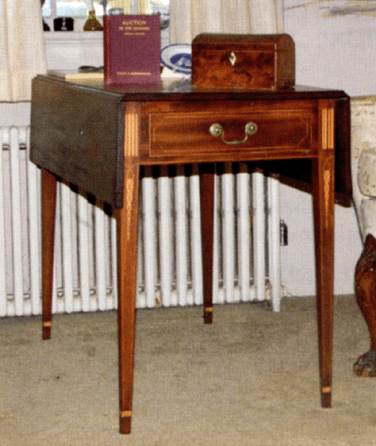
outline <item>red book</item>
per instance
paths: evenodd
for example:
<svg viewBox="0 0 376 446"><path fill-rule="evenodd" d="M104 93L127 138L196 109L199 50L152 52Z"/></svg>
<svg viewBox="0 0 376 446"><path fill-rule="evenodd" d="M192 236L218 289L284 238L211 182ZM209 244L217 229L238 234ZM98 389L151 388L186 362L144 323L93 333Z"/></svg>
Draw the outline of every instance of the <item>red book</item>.
<svg viewBox="0 0 376 446"><path fill-rule="evenodd" d="M104 31L104 81L106 85L158 84L161 82L160 57L160 15L108 15L103 17Z"/></svg>

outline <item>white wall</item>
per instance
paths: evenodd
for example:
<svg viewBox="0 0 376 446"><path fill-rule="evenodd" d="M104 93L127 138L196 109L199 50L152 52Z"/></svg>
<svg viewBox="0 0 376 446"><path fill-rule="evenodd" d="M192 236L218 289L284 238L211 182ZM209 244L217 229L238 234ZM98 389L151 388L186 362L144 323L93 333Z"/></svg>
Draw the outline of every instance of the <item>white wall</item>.
<svg viewBox="0 0 376 446"><path fill-rule="evenodd" d="M297 82L325 87L343 89L351 96L376 93L376 76L374 75L376 66L376 4L375 0L363 1L347 1L343 0L321 1L284 0L284 28L295 40L296 52Z"/></svg>
<svg viewBox="0 0 376 446"><path fill-rule="evenodd" d="M376 1L351 2L338 0L324 1L284 0L284 30L292 36L296 45L297 84L343 89L351 96L376 94ZM281 196L282 217L289 226L289 246L282 249L282 280L288 291L294 295L310 295L315 294L313 228L313 217L311 209L311 196L282 185ZM353 293L353 280L355 265L361 251L362 246L354 209L349 209L336 206L335 214L336 220L335 257L335 294Z"/></svg>

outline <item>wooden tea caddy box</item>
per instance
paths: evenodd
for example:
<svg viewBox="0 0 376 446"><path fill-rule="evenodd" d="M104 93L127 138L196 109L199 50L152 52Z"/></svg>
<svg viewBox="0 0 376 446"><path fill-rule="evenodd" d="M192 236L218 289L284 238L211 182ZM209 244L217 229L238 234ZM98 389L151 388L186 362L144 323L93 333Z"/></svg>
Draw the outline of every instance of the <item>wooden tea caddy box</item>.
<svg viewBox="0 0 376 446"><path fill-rule="evenodd" d="M293 39L288 34L258 35L249 35L202 33L195 37L192 43L192 84L199 87L210 88L234 88L258 90L273 90L286 89L295 85L295 45Z"/></svg>

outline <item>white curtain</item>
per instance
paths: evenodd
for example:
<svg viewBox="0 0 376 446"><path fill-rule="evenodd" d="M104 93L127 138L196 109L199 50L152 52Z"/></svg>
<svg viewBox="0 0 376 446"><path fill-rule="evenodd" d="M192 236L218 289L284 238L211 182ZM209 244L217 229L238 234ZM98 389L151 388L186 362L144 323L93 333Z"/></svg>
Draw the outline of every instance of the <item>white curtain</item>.
<svg viewBox="0 0 376 446"><path fill-rule="evenodd" d="M282 0L170 0L170 43L190 43L197 34L204 32L240 34L270 34L283 32L282 11Z"/></svg>
<svg viewBox="0 0 376 446"><path fill-rule="evenodd" d="M5 102L12 102L29 101L31 98L31 79L37 74L46 72L46 61L41 12L41 0L0 0L0 19L1 23L0 30L0 101Z"/></svg>

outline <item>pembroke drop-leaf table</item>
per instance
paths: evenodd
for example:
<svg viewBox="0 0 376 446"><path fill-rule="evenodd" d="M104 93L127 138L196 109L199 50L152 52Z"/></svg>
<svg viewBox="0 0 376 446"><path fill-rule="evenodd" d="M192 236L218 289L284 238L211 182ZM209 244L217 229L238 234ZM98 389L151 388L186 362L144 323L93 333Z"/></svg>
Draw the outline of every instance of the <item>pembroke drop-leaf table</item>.
<svg viewBox="0 0 376 446"><path fill-rule="evenodd" d="M76 186L112 207L117 223L119 391L120 433L127 433L131 431L135 313L139 179L141 166L199 163L204 277L204 323L212 323L212 269L214 190L214 162L252 162L292 180L309 184L313 193L319 348L320 390L322 407L331 407L332 371L334 221L335 196L351 196L349 152L349 97L342 91L299 86L279 91L253 91L242 89L213 90L194 87L186 80L163 83L158 86L143 86L107 88L99 81L84 81L70 82L53 75L40 75L33 80L31 115L31 160L42 169L42 265L43 339L51 337L54 234L57 181L63 180Z"/></svg>

